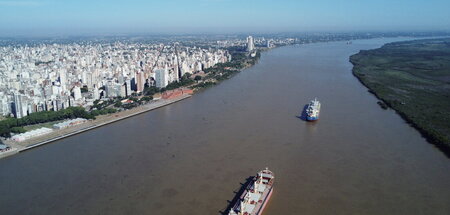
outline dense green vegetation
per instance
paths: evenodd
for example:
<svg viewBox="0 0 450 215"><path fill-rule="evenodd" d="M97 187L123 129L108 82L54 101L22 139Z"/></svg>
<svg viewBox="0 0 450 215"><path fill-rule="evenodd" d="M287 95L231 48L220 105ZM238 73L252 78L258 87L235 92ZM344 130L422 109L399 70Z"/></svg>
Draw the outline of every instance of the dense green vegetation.
<svg viewBox="0 0 450 215"><path fill-rule="evenodd" d="M25 117L19 119L13 118L8 118L0 121L0 136L7 137L11 136L10 132L16 133L20 133L25 131L21 127L29 125L37 124L65 119L78 118L94 119L95 115L92 113L88 113L84 108L80 107L71 107L58 111L44 111L40 112L32 113Z"/></svg>
<svg viewBox="0 0 450 215"><path fill-rule="evenodd" d="M412 125L418 129L429 141L450 156L450 39L435 39L431 40L422 40L392 43L375 50L362 51L355 55L351 56L350 61L354 64L353 73L366 87L387 105L395 110Z"/></svg>
<svg viewBox="0 0 450 215"><path fill-rule="evenodd" d="M120 101L124 98L116 98L116 100L112 100L110 101L115 101L114 106L114 107L119 108L127 109L131 109L138 106L146 103L152 100L153 100L153 96L143 96L140 99L132 96L125 98L132 101L131 103L124 103L124 104ZM116 109L112 108L107 108L109 109L112 111L112 110L116 111ZM108 113L101 113L101 115L106 114ZM150 95L150 91L147 93ZM108 112L110 113L114 113L115 112ZM151 95L155 94L153 93L151 93ZM91 113L94 112L93 110Z"/></svg>
<svg viewBox="0 0 450 215"><path fill-rule="evenodd" d="M90 113L91 116L96 117L94 116L109 114L117 112L117 110L113 108L103 108L105 109L97 110L92 110Z"/></svg>
<svg viewBox="0 0 450 215"><path fill-rule="evenodd" d="M230 47L229 51L232 56L232 60L228 62L224 63L219 63L212 67L204 70L205 73L207 74L206 77L202 78L204 81L192 87L197 89L206 88L214 85L218 82L228 79L241 70L249 67L253 65L257 62L260 57L260 52L256 52L256 56L252 57L244 50L246 49Z"/></svg>
<svg viewBox="0 0 450 215"><path fill-rule="evenodd" d="M88 87L86 86L84 86L80 88L81 93L87 93L88 91Z"/></svg>
<svg viewBox="0 0 450 215"><path fill-rule="evenodd" d="M150 87L145 87L144 90L143 95L150 96L152 96L157 93L161 91L156 87L152 86Z"/></svg>
<svg viewBox="0 0 450 215"><path fill-rule="evenodd" d="M179 81L173 82L167 85L165 88L161 89L161 92L163 92L167 90L171 90L186 86L192 85L195 82L191 79L189 74L184 74Z"/></svg>
<svg viewBox="0 0 450 215"><path fill-rule="evenodd" d="M122 99L121 97L117 97L116 100L111 100L113 99L107 100L95 100L93 103L92 109L95 110L99 110L103 109L112 104L116 101L120 101Z"/></svg>
<svg viewBox="0 0 450 215"><path fill-rule="evenodd" d="M245 50L245 48L240 47L238 48L234 47L229 47L228 50L232 57L232 60L228 62L222 64L218 64L219 67L227 67L232 68L236 70L244 69L245 68L254 65L260 57L260 52L258 51L256 52L256 56L251 58Z"/></svg>
<svg viewBox="0 0 450 215"><path fill-rule="evenodd" d="M214 82L209 81L205 82L202 82L196 85L197 88L206 88L216 85L216 83Z"/></svg>
<svg viewBox="0 0 450 215"><path fill-rule="evenodd" d="M22 127L12 127L11 130L12 133L24 133L27 131Z"/></svg>
<svg viewBox="0 0 450 215"><path fill-rule="evenodd" d="M194 79L195 81L199 81L203 78L202 77L198 75L197 76L196 75Z"/></svg>

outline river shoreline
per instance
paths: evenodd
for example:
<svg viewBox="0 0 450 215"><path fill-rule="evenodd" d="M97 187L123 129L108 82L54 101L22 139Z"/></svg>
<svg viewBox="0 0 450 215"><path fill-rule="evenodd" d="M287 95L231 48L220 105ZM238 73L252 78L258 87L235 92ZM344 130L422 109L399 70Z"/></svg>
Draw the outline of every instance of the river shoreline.
<svg viewBox="0 0 450 215"><path fill-rule="evenodd" d="M173 99L164 100L160 100L128 110L99 117L99 119L89 121L80 125L60 130L56 130L47 135L40 136L32 139L21 142L17 142L10 140L4 142L12 148L12 149L6 152L0 153L0 159L14 155L18 153L22 152L41 146L75 135L98 128L109 124L129 118L150 111L178 102L191 97L192 95L183 95Z"/></svg>
<svg viewBox="0 0 450 215"><path fill-rule="evenodd" d="M377 106L375 97L368 95L367 89L356 80L351 73L352 66L348 61L349 56L359 51L377 48L386 43L399 39L355 40L351 46L341 42L285 47L264 53L256 65L209 89L199 93L188 100L81 134L72 136L0 161L1 199L5 206L2 210L6 214L37 214L60 213L69 215L88 214L153 214L182 214L188 211L194 214L216 214L226 208L247 177L267 166L275 172L279 180L269 206L263 212L269 214L290 214L300 211L307 214L322 214L332 211L338 214L414 214L421 210L431 214L447 214L450 183L449 160L434 147L430 147L418 132L392 111L384 111ZM296 117L301 107L315 95L325 104L321 121L317 123L307 123ZM18 201L22 207L16 207Z"/></svg>
<svg viewBox="0 0 450 215"><path fill-rule="evenodd" d="M132 109L97 117L97 119L75 126L59 130L55 130L47 135L40 136L21 142L17 142L10 139L5 141L5 144L11 147L8 151L0 153L0 159L44 145L62 139L100 127L118 121L162 107L166 106L193 96L189 94L187 95L183 95L173 99L161 100L155 101L149 104L139 106ZM246 69L250 68L258 62L259 58L258 56L252 63L247 63L241 68L237 70L239 73ZM194 94L203 90L209 86L195 89ZM231 76L223 80L217 81L214 85L219 83L227 79L231 78L236 74L232 74ZM274 48L262 50L263 51L267 51Z"/></svg>
<svg viewBox="0 0 450 215"><path fill-rule="evenodd" d="M367 88L369 93L376 97L378 100L382 101L382 103L393 110L408 124L412 127L416 129L429 143L433 145L441 151L449 158L450 158L450 147L449 147L445 145L436 143L433 139L433 138L427 131L423 129L411 120L409 119L407 115L400 111L394 108L393 107L387 100L381 97L375 92L365 83L361 80L361 78L355 74L355 73L352 68L352 73L357 80L365 87ZM380 104L380 108L384 109Z"/></svg>
<svg viewBox="0 0 450 215"><path fill-rule="evenodd" d="M380 108L387 109L383 107L388 107L395 111L404 121L419 132L427 141L429 143L433 145L441 151L450 159L450 146L445 141L438 138L436 133L433 132L430 128L423 124L414 121L413 118L417 116L411 114L407 112L400 106L394 104L395 100L389 99L385 92L382 96L381 93L382 89L378 88L374 89L376 88L368 83L370 83L370 78L366 78L366 81L364 78L367 72L372 70L367 68L362 67L355 58L359 57L361 54L361 52L350 56L349 61L353 64L352 72L353 76L357 78L357 79L362 85L368 89L368 92L375 96L381 103ZM389 44L396 44L394 43L389 43L380 48L369 50L370 51L376 51L384 48ZM424 40L414 40L419 42ZM366 72L363 72L365 68Z"/></svg>
<svg viewBox="0 0 450 215"><path fill-rule="evenodd" d="M109 124L153 110L183 100L192 96L193 95L185 95L175 99L166 101L162 104L155 104L153 103L136 107L132 109L99 117L100 118L78 126L71 127L62 131L55 131L49 134L31 139L20 143L10 140L4 142L12 148L6 152L0 153L0 159L44 145L62 139ZM387 102L380 98L374 93L370 89L367 85L362 82L359 77L355 75L353 69L352 70L353 75L373 94L379 99L389 105ZM248 64L237 71L239 73L254 66L258 62L258 58L253 64ZM422 133L422 131L413 124L409 122L407 118L397 111L396 112L406 121ZM271 48L260 50L262 52L266 52L286 46L277 46ZM205 90L205 88L195 90L195 93ZM125 115L118 118L113 117L118 115ZM216 84L220 84L223 80L216 82ZM238 73L232 75L227 79L231 78ZM450 153L446 153L450 158ZM156 106L154 107L147 107L149 106ZM163 101L161 100L156 102Z"/></svg>

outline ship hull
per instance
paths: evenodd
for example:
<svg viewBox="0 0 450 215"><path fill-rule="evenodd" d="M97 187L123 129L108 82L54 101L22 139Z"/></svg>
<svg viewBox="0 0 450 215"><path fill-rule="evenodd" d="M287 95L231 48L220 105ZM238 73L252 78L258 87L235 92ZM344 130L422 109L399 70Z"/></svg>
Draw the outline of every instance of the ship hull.
<svg viewBox="0 0 450 215"><path fill-rule="evenodd" d="M270 199L273 191L273 187L272 187L269 192L265 199L263 204L259 211L255 214L257 215L261 215L263 212L265 208L265 207Z"/></svg>
<svg viewBox="0 0 450 215"><path fill-rule="evenodd" d="M307 120L310 121L316 121L320 118L318 117L313 117L307 116Z"/></svg>
<svg viewBox="0 0 450 215"><path fill-rule="evenodd" d="M265 170L258 172L256 176L252 178L250 183L246 185L245 189L238 199L231 208L228 215L261 215L271 197L273 190L273 184L274 176L272 172L266 168Z"/></svg>
<svg viewBox="0 0 450 215"><path fill-rule="evenodd" d="M262 214L265 207L271 197L273 189L273 186L271 186L268 191L269 192L265 192L265 194L263 194L262 202L260 206L255 209L257 210L248 214L249 215L260 215ZM249 191L245 191L241 196L240 199L244 199L248 192ZM239 204L237 202L236 205L232 208L236 209L239 208ZM252 186L252 185L250 184L247 189L250 190Z"/></svg>

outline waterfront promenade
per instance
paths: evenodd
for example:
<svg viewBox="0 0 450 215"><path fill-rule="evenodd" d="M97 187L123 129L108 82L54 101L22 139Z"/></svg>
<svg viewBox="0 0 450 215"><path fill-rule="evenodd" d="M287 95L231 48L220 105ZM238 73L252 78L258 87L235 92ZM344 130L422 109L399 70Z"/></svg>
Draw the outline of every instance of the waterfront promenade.
<svg viewBox="0 0 450 215"><path fill-rule="evenodd" d="M59 130L55 130L49 134L26 140L22 142L17 142L10 139L4 142L12 148L9 152L0 153L0 158L6 157L21 152L49 143L74 135L99 127L121 120L152 110L183 100L192 96L193 95L187 94L175 98L169 99L165 99L157 100L145 105L139 106L135 108L107 115L97 116L97 119L88 121L88 122L78 125Z"/></svg>

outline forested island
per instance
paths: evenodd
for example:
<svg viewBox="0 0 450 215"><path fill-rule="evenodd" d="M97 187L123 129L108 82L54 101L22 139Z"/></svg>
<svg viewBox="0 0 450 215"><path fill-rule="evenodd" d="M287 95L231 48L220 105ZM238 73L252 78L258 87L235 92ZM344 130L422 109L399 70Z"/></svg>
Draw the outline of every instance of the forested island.
<svg viewBox="0 0 450 215"><path fill-rule="evenodd" d="M370 50L363 50L356 54L350 57L350 62L354 65L353 70L353 74L378 98L383 101L378 103L383 107L389 107L393 109L403 117L406 121L419 130L428 141L436 146L450 157L450 38L444 39L432 39L390 43L378 49Z"/></svg>

